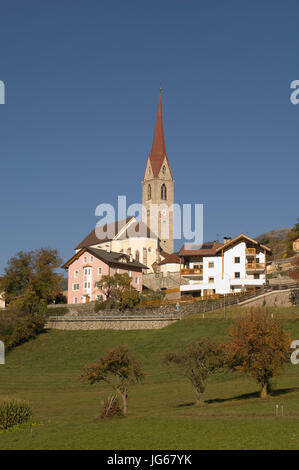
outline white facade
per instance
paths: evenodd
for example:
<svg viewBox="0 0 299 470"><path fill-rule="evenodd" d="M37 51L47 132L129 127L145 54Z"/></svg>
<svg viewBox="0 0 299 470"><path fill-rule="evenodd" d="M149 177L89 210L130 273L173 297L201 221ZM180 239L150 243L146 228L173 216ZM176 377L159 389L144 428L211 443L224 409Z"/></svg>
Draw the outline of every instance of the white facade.
<svg viewBox="0 0 299 470"><path fill-rule="evenodd" d="M261 246L252 239L244 238L240 236L231 243L222 245L213 256L196 254L187 256L187 268L185 263L185 267L182 271L182 277L190 283L179 286L182 293L196 292L199 296L215 294L225 294L242 291L249 288L256 288L264 285L266 278L265 272L266 262L266 250L270 251L267 247ZM256 243L256 246L248 242L248 240Z"/></svg>

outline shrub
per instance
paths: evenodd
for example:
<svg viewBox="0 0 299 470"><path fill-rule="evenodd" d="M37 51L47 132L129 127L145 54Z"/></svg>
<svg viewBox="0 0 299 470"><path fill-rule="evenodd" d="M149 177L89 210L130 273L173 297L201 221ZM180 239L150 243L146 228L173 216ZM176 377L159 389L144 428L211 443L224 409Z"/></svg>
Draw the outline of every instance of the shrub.
<svg viewBox="0 0 299 470"><path fill-rule="evenodd" d="M37 314L26 315L22 316L13 312L6 312L0 316L0 338L5 344L6 350L11 349L35 337L43 331L45 323L45 316Z"/></svg>
<svg viewBox="0 0 299 470"><path fill-rule="evenodd" d="M55 297L54 302L56 304L67 304L67 298L64 294L60 293Z"/></svg>
<svg viewBox="0 0 299 470"><path fill-rule="evenodd" d="M69 311L70 310L66 307L57 307L55 308L48 308L47 311L47 316L61 316L66 315Z"/></svg>
<svg viewBox="0 0 299 470"><path fill-rule="evenodd" d="M96 301L95 304L94 311L96 312L106 310L111 310L115 308L117 308L117 303L112 299L107 299L109 300L101 301Z"/></svg>
<svg viewBox="0 0 299 470"><path fill-rule="evenodd" d="M140 301L140 296L137 290L133 289L132 290L126 289L128 290L123 290L120 294L119 306L119 310L123 311L127 309L132 309L138 305Z"/></svg>
<svg viewBox="0 0 299 470"><path fill-rule="evenodd" d="M108 418L112 418L118 416L123 416L123 412L120 405L118 397L114 395L111 395L113 396L109 396L103 403L103 406L101 414L101 418L103 419Z"/></svg>
<svg viewBox="0 0 299 470"><path fill-rule="evenodd" d="M289 297L290 302L294 305L299 305L299 289L295 289L291 291Z"/></svg>
<svg viewBox="0 0 299 470"><path fill-rule="evenodd" d="M0 429L6 429L15 425L20 424L26 422L30 419L32 415L32 411L29 403L24 401L12 398L7 397L5 398L0 398Z"/></svg>

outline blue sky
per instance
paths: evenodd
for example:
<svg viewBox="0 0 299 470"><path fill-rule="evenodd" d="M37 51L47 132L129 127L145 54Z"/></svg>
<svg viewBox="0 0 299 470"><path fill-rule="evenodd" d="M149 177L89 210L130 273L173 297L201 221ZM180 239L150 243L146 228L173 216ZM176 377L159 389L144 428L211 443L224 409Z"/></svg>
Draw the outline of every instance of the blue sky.
<svg viewBox="0 0 299 470"><path fill-rule="evenodd" d="M167 152L175 179L175 202L180 203L204 203L204 240L210 240L227 235L234 236L242 232L254 236L269 230L294 225L299 214L298 182L299 106L290 104L290 82L299 78L299 44L298 23L299 5L298 1L250 0L137 0L84 0L35 0L2 0L0 8L0 79L6 84L6 105L0 105L0 211L1 217L0 274L8 259L18 251L50 246L58 248L65 261L73 254L73 249L96 224L95 207L102 202L116 203L117 195L127 195L128 203L141 201L141 183L148 153L151 147L160 85L162 79L164 124Z"/></svg>

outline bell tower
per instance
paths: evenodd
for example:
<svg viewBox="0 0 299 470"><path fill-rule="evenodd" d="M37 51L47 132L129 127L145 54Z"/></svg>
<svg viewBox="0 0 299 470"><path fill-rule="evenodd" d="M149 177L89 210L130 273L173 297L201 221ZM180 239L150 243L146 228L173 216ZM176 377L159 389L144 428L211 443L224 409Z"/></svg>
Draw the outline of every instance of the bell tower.
<svg viewBox="0 0 299 470"><path fill-rule="evenodd" d="M166 154L162 115L162 110L161 89L160 91L157 116L152 146L151 152L148 156L144 177L142 183L142 203L145 209L144 212L143 220L152 231L157 235L160 240L160 248L167 253L173 253L173 214L174 192L174 182L171 171L169 161Z"/></svg>

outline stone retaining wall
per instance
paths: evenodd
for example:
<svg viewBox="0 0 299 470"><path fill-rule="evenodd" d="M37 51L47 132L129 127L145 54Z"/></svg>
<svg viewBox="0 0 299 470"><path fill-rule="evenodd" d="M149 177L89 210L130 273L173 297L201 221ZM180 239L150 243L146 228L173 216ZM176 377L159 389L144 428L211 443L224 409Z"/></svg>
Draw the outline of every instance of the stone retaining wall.
<svg viewBox="0 0 299 470"><path fill-rule="evenodd" d="M187 303L180 303L180 309L178 313L175 304L163 304L159 306L146 306L134 308L134 310L121 312L115 309L103 311L94 312L94 301L86 304L69 304L63 306L68 308L67 316L71 316L75 317L96 315L97 316L114 316L119 317L131 315L137 316L156 316L177 314L186 315L198 313L204 313L211 310L211 306L213 305L213 309L222 308L224 301L222 300L216 300L209 302L203 301L199 301ZM54 309L51 315L55 316L55 307L59 307L54 305L49 307ZM64 305L58 305L61 307Z"/></svg>
<svg viewBox="0 0 299 470"><path fill-rule="evenodd" d="M50 319L48 320L45 327L50 328L64 330L103 330L105 329L122 330L157 329L165 327L179 320L178 318L172 319L174 318L152 318L144 319L132 318L132 319L116 317L112 319L102 318L104 319L94 318L72 318L60 317L62 318Z"/></svg>
<svg viewBox="0 0 299 470"><path fill-rule="evenodd" d="M292 306L291 302L289 301L290 289L279 291L274 291L264 294L260 296L256 299L252 299L242 302L240 305L251 307L263 307L261 306L269 307L274 306L283 307L287 307Z"/></svg>

